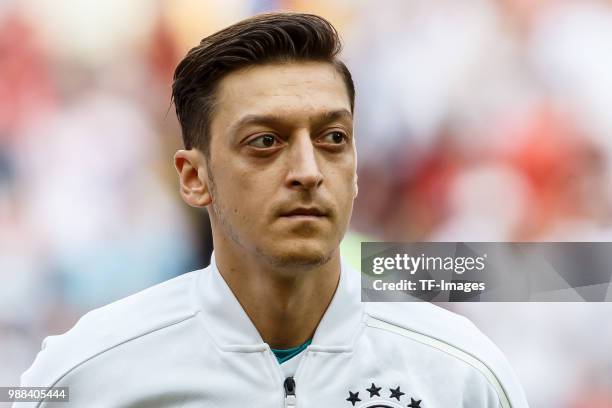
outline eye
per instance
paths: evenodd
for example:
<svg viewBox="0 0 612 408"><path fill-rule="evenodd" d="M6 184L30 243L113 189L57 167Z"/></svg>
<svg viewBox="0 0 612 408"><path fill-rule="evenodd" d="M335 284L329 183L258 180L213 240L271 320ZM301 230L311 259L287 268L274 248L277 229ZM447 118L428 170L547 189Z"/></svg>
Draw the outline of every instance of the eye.
<svg viewBox="0 0 612 408"><path fill-rule="evenodd" d="M271 134L265 134L252 139L252 140L247 143L250 146L257 148L268 148L273 147L276 141L277 141L275 136Z"/></svg>
<svg viewBox="0 0 612 408"><path fill-rule="evenodd" d="M327 143L338 145L345 143L347 139L346 135L342 132L338 131L333 131L328 133L321 138L321 140Z"/></svg>

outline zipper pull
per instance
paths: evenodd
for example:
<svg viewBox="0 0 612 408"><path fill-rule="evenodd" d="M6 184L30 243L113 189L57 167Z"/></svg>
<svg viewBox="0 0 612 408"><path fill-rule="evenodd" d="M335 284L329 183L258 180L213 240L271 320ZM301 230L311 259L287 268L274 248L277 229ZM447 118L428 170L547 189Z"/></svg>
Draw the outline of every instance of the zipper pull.
<svg viewBox="0 0 612 408"><path fill-rule="evenodd" d="M295 408L297 403L296 399L295 390L296 385L293 377L287 377L284 382L285 402L285 408Z"/></svg>

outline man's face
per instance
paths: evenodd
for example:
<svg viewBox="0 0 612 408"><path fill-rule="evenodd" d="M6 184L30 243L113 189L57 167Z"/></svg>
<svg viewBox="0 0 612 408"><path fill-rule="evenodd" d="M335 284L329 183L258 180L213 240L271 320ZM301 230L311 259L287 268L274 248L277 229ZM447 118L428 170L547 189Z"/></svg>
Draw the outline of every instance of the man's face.
<svg viewBox="0 0 612 408"><path fill-rule="evenodd" d="M220 82L211 126L210 157L208 166L212 203L211 220L214 228L244 250L265 258L275 265L314 265L326 262L337 248L347 228L356 194L356 158L350 102L343 79L331 64L315 62L301 62L250 67L230 74Z"/></svg>

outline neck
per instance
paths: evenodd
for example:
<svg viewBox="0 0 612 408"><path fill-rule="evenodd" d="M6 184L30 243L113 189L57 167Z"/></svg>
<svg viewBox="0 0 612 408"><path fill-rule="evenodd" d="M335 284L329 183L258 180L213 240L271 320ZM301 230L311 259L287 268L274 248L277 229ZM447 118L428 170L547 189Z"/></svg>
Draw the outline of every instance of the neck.
<svg viewBox="0 0 612 408"><path fill-rule="evenodd" d="M259 256L253 256L242 249L237 251L231 245L219 245L215 242L215 258L218 270L255 326L262 338L272 348L281 349L295 347L312 338L321 319L333 297L339 281L340 273L340 262L339 249L335 250L330 260L325 264L312 267L283 268L269 264Z"/></svg>

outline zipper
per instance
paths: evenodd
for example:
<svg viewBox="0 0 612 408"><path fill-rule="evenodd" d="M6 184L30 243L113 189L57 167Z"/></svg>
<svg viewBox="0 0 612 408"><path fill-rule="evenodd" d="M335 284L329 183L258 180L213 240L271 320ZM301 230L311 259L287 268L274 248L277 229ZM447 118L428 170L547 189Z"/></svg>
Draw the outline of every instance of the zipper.
<svg viewBox="0 0 612 408"><path fill-rule="evenodd" d="M268 345L267 346L267 353L269 357L269 363L272 364L273 368L278 374L277 379L282 381L283 393L283 407L288 408L297 408L296 383L295 378L299 377L299 373L303 370L303 366L308 358L308 348L301 353L304 353L299 362L294 375L285 378L282 368Z"/></svg>
<svg viewBox="0 0 612 408"><path fill-rule="evenodd" d="M284 381L284 390L285 396L284 403L285 401L284 408L294 408L297 406L297 402L295 390L296 386L295 382L294 377L287 377Z"/></svg>

